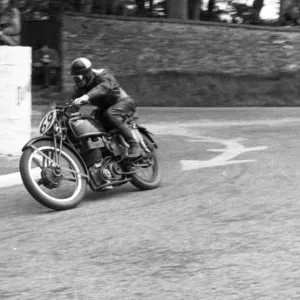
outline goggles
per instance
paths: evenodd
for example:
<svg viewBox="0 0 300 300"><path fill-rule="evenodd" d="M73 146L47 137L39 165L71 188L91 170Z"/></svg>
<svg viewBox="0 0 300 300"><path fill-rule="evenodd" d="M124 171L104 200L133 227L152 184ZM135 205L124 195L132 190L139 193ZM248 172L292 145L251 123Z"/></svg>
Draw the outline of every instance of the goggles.
<svg viewBox="0 0 300 300"><path fill-rule="evenodd" d="M75 75L73 76L72 77L75 82L80 82L84 79L83 75Z"/></svg>

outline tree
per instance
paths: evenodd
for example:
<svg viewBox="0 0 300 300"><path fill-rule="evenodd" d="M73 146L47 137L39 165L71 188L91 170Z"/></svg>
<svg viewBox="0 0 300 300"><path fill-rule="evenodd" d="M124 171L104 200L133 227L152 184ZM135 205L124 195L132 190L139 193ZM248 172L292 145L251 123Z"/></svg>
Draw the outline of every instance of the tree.
<svg viewBox="0 0 300 300"><path fill-rule="evenodd" d="M138 0L134 1L136 2L137 9L137 13L140 15L144 15L145 13L145 0Z"/></svg>
<svg viewBox="0 0 300 300"><path fill-rule="evenodd" d="M201 12L200 19L204 21L220 21L220 16L224 11L218 8L216 4L217 1L215 0L209 0L207 5L207 9L202 11ZM223 0L222 2L224 2Z"/></svg>
<svg viewBox="0 0 300 300"><path fill-rule="evenodd" d="M261 10L264 5L264 0L254 0L252 7L253 9L253 13L252 11L253 18L252 23L254 24L258 24L259 22L259 17Z"/></svg>
<svg viewBox="0 0 300 300"><path fill-rule="evenodd" d="M109 6L108 8L108 1L106 0L94 0L93 4L92 11L99 14L107 14L108 10Z"/></svg>
<svg viewBox="0 0 300 300"><path fill-rule="evenodd" d="M153 14L154 2L154 0L149 0L149 6L150 14Z"/></svg>
<svg viewBox="0 0 300 300"><path fill-rule="evenodd" d="M92 11L94 0L80 0L80 12L85 13L91 13Z"/></svg>
<svg viewBox="0 0 300 300"><path fill-rule="evenodd" d="M21 11L23 21L24 20L43 19L60 19L61 17L61 13L66 5L66 3L62 3L61 0L24 0L20 1L16 1L11 3L20 9L19 10Z"/></svg>
<svg viewBox="0 0 300 300"><path fill-rule="evenodd" d="M282 15L289 10L290 10L291 7L296 6L297 6L297 1L291 0L280 0L280 15Z"/></svg>
<svg viewBox="0 0 300 300"><path fill-rule="evenodd" d="M188 19L188 0L166 0L167 7L166 8L167 18L179 19L183 19L184 20Z"/></svg>
<svg viewBox="0 0 300 300"><path fill-rule="evenodd" d="M154 0L135 0L135 2L137 10L137 15L148 16L152 16L154 11ZM149 8L147 10L146 7L146 3L147 3Z"/></svg>
<svg viewBox="0 0 300 300"><path fill-rule="evenodd" d="M234 0L229 2L232 7L232 13L233 23L235 23L237 19L241 19L244 23L250 24L254 24L258 25L260 22L260 18L259 16L262 8L264 4L264 0L254 0L252 7L242 3L240 3Z"/></svg>
<svg viewBox="0 0 300 300"><path fill-rule="evenodd" d="M215 19L214 18L214 16L213 16L216 4L216 1L214 0L209 0L208 3L208 10L207 8L208 16L209 14L211 20Z"/></svg>
<svg viewBox="0 0 300 300"><path fill-rule="evenodd" d="M300 5L299 1L295 0L281 0L280 3L280 24L283 25L300 25Z"/></svg>
<svg viewBox="0 0 300 300"><path fill-rule="evenodd" d="M200 18L200 13L202 4L202 0L189 0L189 19L195 20L199 20Z"/></svg>

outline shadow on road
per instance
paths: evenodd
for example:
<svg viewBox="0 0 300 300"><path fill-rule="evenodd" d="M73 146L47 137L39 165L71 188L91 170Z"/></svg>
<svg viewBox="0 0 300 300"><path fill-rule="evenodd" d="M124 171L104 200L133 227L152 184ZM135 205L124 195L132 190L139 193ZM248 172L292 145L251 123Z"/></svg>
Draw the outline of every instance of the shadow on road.
<svg viewBox="0 0 300 300"><path fill-rule="evenodd" d="M89 203L98 201L100 202L112 200L116 198L122 199L122 197L130 197L130 194L134 193L139 192L134 186L127 185L123 186L117 187L110 191L104 192L94 192L88 188L86 195L82 200L80 204L74 209L79 209ZM37 215L42 215L46 214L46 215L54 213L60 213L60 212L48 208L38 203L35 199L30 196L27 197L30 197L29 201L24 202L22 206L18 205L18 209L22 210L24 214ZM18 214L20 214L20 210L19 212Z"/></svg>
<svg viewBox="0 0 300 300"><path fill-rule="evenodd" d="M90 190L87 192L85 197L82 202L102 201L104 201L112 199L117 196L118 198L122 198L122 196L126 197L130 195L130 193L136 192L140 191L138 189L133 186L126 184L126 185L114 188L113 190L105 192L94 192Z"/></svg>

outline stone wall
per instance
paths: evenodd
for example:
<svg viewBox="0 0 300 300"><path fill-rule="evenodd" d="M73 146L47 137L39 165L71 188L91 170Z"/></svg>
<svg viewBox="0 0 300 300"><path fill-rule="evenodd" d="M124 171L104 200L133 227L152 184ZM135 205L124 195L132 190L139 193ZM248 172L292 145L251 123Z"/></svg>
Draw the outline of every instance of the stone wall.
<svg viewBox="0 0 300 300"><path fill-rule="evenodd" d="M63 41L66 87L71 83L67 75L71 61L78 56L85 56L91 59L97 67L107 67L117 74L137 74L147 72L157 72L163 70L172 70L207 73L224 73L238 75L273 75L283 71L297 69L300 61L300 31L294 30L280 30L276 28L270 29L261 27L232 25L185 22L176 23L170 22L149 21L121 18L86 17L74 15L64 15Z"/></svg>
<svg viewBox="0 0 300 300"><path fill-rule="evenodd" d="M63 28L64 87L63 99L67 98L74 86L69 74L70 63L77 57L84 56L92 60L96 68L107 68L114 72L125 90L137 100L140 106L296 106L300 105L299 97L300 93L300 30L294 28L272 27L263 27L247 25L170 20L144 19L126 17L94 16L96 15L84 16L76 14L65 14Z"/></svg>

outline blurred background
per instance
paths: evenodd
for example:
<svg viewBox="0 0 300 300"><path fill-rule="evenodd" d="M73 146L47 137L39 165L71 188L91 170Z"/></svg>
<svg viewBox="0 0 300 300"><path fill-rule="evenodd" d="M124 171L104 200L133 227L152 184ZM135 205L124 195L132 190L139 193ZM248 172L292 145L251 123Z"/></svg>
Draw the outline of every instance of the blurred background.
<svg viewBox="0 0 300 300"><path fill-rule="evenodd" d="M52 61L51 71L46 79L38 75L38 62L33 68L32 88L34 105L55 99L63 102L71 94L72 84L69 75L69 65L75 57L84 56L92 60L96 68L108 68L114 73L128 93L135 97L141 106L298 106L300 91L299 85L300 39L300 2L296 0L63 0L21 0L12 3L20 10L22 18L22 33L21 44L33 47L33 61L38 61L39 57L44 57L45 48Z"/></svg>
<svg viewBox="0 0 300 300"><path fill-rule="evenodd" d="M23 0L15 2L22 13L23 19L29 20L36 19L50 19L57 16L57 10L112 15L134 16L156 18L173 18L220 22L252 24L255 25L272 25L276 26L293 25L298 24L299 16L299 1L295 0L66 0L62 1L58 0Z"/></svg>

